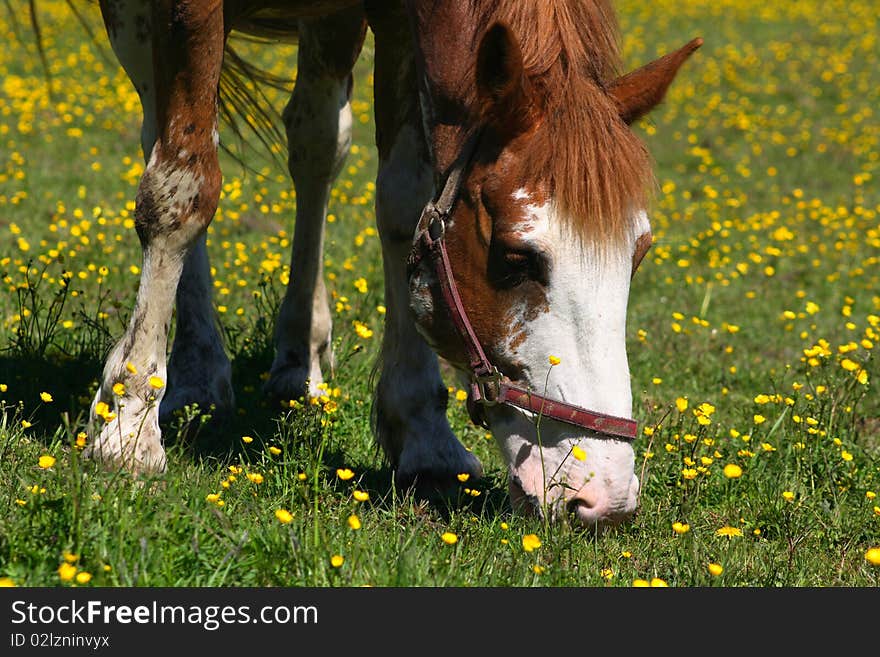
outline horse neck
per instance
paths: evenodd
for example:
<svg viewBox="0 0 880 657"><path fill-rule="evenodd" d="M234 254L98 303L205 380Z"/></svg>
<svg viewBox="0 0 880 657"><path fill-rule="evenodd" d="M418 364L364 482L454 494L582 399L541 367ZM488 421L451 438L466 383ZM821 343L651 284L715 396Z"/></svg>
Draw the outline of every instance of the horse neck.
<svg viewBox="0 0 880 657"><path fill-rule="evenodd" d="M417 64L420 68L421 102L427 137L431 143L435 166L438 171L447 171L460 152L468 133L468 127L473 124L473 108L475 104L476 90L474 71L474 53L477 43L476 25L469 19L470 11L467 3L439 0L409 0L408 5L413 30Z"/></svg>

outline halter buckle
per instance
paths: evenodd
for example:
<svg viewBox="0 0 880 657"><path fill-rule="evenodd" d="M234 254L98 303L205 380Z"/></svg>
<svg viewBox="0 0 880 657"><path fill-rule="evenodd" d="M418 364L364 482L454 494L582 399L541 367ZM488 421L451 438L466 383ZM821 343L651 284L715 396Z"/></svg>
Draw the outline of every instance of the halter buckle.
<svg viewBox="0 0 880 657"><path fill-rule="evenodd" d="M446 223L442 214L435 206L430 212L426 229L432 243L443 239L445 236Z"/></svg>
<svg viewBox="0 0 880 657"><path fill-rule="evenodd" d="M474 399L485 406L493 406L499 404L498 400L501 394L501 386L502 376L497 367L492 367L492 370L486 374L481 374L475 373L473 376L473 384L478 394L478 398ZM487 389L491 391L487 395Z"/></svg>

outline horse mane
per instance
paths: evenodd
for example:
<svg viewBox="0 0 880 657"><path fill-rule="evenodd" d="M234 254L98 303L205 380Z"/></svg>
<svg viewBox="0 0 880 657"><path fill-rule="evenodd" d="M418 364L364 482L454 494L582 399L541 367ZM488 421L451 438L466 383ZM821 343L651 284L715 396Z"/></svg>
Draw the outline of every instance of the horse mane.
<svg viewBox="0 0 880 657"><path fill-rule="evenodd" d="M542 0L536 3L517 0L470 0L471 17L476 26L475 37L478 41L495 22L506 23L518 40L522 52L525 75L539 102L540 123L534 136L535 142L522 162L522 175L537 177L545 183L574 235L590 242L602 243L621 238L629 231L634 211L645 208L653 185L652 163L644 144L621 118L617 106L604 89L620 74L621 62L618 22L608 0Z"/></svg>

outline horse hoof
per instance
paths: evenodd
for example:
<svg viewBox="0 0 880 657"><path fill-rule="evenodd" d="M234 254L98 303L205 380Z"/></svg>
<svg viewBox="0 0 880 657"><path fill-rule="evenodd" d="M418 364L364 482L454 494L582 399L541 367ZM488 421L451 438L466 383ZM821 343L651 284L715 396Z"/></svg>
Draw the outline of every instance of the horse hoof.
<svg viewBox="0 0 880 657"><path fill-rule="evenodd" d="M400 490L411 491L416 499L423 499L431 501L450 501L459 497L463 488L472 486L483 477L483 468L479 460L459 443L453 459L442 459L418 466L406 459L406 451L401 457L401 462L395 474L395 484Z"/></svg>

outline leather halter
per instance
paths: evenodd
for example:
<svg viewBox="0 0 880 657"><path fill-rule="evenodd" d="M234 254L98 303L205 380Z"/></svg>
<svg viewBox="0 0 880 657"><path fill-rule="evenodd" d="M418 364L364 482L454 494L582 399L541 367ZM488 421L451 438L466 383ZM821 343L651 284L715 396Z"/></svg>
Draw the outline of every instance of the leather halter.
<svg viewBox="0 0 880 657"><path fill-rule="evenodd" d="M469 320L460 297L445 244L445 233L448 221L459 194L464 170L469 166L477 147L479 132L468 138L454 163L439 197L426 205L418 222L411 252L407 262L409 277L424 258L429 262L437 279L446 308L466 351L471 378L469 412L474 423L488 428L484 413L480 413L477 404L487 407L501 404L511 406L613 438L632 440L637 436L638 426L635 420L608 415L538 394L513 382L505 376L489 361Z"/></svg>

